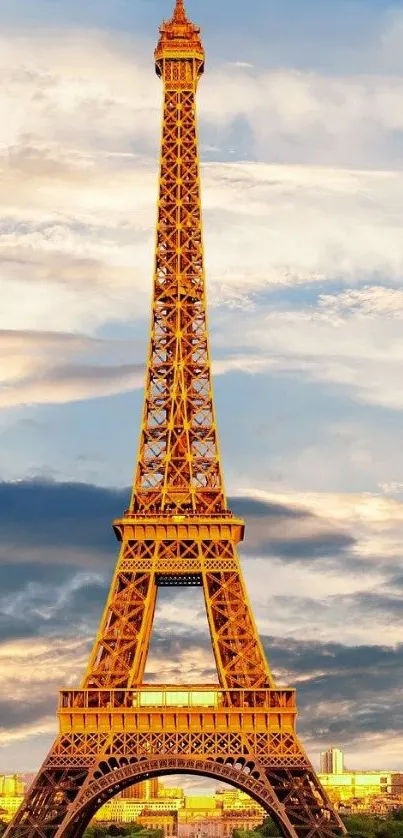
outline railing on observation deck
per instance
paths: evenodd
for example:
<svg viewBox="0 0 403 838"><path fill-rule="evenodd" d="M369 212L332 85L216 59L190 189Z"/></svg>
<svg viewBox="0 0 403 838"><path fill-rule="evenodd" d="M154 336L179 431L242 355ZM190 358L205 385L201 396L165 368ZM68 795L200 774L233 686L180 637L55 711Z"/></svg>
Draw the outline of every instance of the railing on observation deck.
<svg viewBox="0 0 403 838"><path fill-rule="evenodd" d="M148 711L195 709L208 711L231 710L274 712L294 712L296 707L295 690L291 688L277 689L237 689L225 690L211 686L177 687L168 687L164 685L143 685L139 688L126 690L118 689L89 689L79 690L69 689L60 691L59 711L103 710Z"/></svg>
<svg viewBox="0 0 403 838"><path fill-rule="evenodd" d="M165 508L162 512L157 508L150 511L146 511L138 510L134 511L129 508L125 510L122 518L118 518L119 522L125 518L136 518L140 519L149 518L153 519L157 518L164 521L169 520L175 521L177 519L181 521L192 518L201 519L233 519L235 524L241 519L229 510L215 511L209 512L204 514L199 511L194 511L190 509L186 509L180 510L175 508L169 509Z"/></svg>

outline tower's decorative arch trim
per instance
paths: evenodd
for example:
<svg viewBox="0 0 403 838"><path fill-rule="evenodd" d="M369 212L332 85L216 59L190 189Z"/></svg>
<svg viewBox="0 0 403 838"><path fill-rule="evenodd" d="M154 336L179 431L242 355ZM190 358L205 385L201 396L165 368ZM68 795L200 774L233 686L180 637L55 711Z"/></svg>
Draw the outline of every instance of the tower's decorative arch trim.
<svg viewBox="0 0 403 838"><path fill-rule="evenodd" d="M119 759L119 763L113 758L101 761L89 784L79 793L75 802L57 833L57 838L64 838L76 834L76 826L88 823L98 809L110 799L125 788L133 784L152 777L180 773L198 775L225 782L248 794L271 815L286 838L299 838L287 816L285 806L279 803L278 799L265 775L265 770L254 762L244 757L221 759L195 759L177 756L164 757Z"/></svg>

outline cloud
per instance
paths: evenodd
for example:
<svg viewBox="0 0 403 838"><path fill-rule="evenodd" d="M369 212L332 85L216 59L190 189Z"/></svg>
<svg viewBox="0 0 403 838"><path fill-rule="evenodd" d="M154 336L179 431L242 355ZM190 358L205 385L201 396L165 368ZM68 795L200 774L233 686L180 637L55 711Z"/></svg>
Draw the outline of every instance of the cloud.
<svg viewBox="0 0 403 838"><path fill-rule="evenodd" d="M0 666L5 674L0 689L1 724L0 729L0 748L16 741L51 732L56 732L56 722L55 715L58 690L63 686L73 685L81 675L87 660L89 650L87 641L60 638L54 639L33 638L9 641L0 645Z"/></svg>
<svg viewBox="0 0 403 838"><path fill-rule="evenodd" d="M400 555L396 537L402 525L402 503L389 496L257 492L230 500L235 513L245 515L247 525L243 567L251 599L268 656L279 683L297 685L300 711L300 731L312 755L335 741L345 745L350 763L356 753L366 766L386 760L379 734L403 741L400 705L403 637L399 581ZM0 690L2 721L0 740L6 760L11 743L18 748L29 741L31 752L41 758L57 727L53 712L58 688L77 684L82 676L107 594L117 554L116 544L109 530L109 521L124 511L130 492L77 484L61 484L37 480L0 485L0 666L5 673ZM215 680L215 671L201 589L160 591L147 673L149 681L192 682ZM392 753L392 763L397 766L399 755Z"/></svg>
<svg viewBox="0 0 403 838"><path fill-rule="evenodd" d="M402 94L402 78L398 76L334 76L299 70L247 71L238 67L230 74L223 69L207 77L204 91L201 95L205 118L223 125L240 116L248 120L254 142L252 147L257 158L267 160L269 154L276 160L287 158L290 163L333 165L344 167L361 167L378 168L386 158L399 166L399 143L393 143L393 133L401 130L402 122L399 106Z"/></svg>
<svg viewBox="0 0 403 838"><path fill-rule="evenodd" d="M157 181L156 160L161 88L133 41L86 32L20 35L10 31L0 44L7 119L1 120L1 282L8 302L6 327L47 329L51 321L54 329L93 331L109 320L125 321L144 316L149 306ZM396 130L388 123L399 108L392 109L387 94L395 83L387 80L354 82L286 72L252 74L227 67L210 71L201 90L200 108L205 125L203 132L206 145L216 145L216 131L227 130L241 116L249 121L257 161L232 164L228 138L223 137L222 162L209 162L202 173L211 300L243 301L254 291L276 284L293 284L342 276L353 280L378 271L399 280L402 268L401 218L403 213L401 171L365 171L366 160L359 137L359 159L337 159L337 150L341 148L340 126L351 132L345 141L349 149L357 135L357 119L365 128L364 109L381 130ZM289 156L290 137L300 138L295 160ZM321 139L321 131L336 132L334 143ZM370 165L392 166L390 155ZM307 161L303 141L312 155ZM402 94L396 81L396 101ZM328 149L329 159L323 159L323 148Z"/></svg>
<svg viewBox="0 0 403 838"><path fill-rule="evenodd" d="M114 540L107 537L107 527L110 520L121 515L126 507L130 493L128 488L120 491L83 484L59 483L37 479L33 481L20 481L0 484L0 531L2 544L13 543L16 548L14 561L27 559L26 548L30 549L36 562L41 549L45 564L49 559L49 552L58 547L62 548L60 561L71 562L71 552L65 552L65 548L83 550L83 563L99 561L104 561ZM307 508L301 507L291 496L281 496L281 501L249 496L235 498L229 502L235 513L246 518L248 534L247 549L250 555L274 555L286 561L324 559L337 556L353 547L355 542L347 527L338 522L330 510L316 514L308 507L312 500L307 495ZM385 501L385 506L391 509L401 510L398 503ZM0 556L7 560L7 550L3 547ZM21 526L21 521L26 522L27 530ZM329 512L333 519L329 521Z"/></svg>
<svg viewBox="0 0 403 838"><path fill-rule="evenodd" d="M399 283L402 271L403 255L399 226L403 213L401 175L396 173L352 172L248 162L239 164L209 163L204 167L203 182L210 301L245 307L252 293L276 287L339 279L356 283L380 273ZM123 156L117 172L102 155L95 155L88 177L78 185L55 174L43 182L43 208L37 198L38 185L24 166L11 174L0 198L4 219L1 240L2 284L10 302L4 328L48 328L49 322L62 331L93 330L109 320L124 321L142 318L149 307L153 244L154 208L156 192L155 165ZM12 206L22 180L25 196L20 196L22 211ZM395 212L395 223L390 225L391 206ZM63 213L55 212L54 206L63 206ZM11 295L17 293L18 305ZM85 207L86 196L91 205Z"/></svg>
<svg viewBox="0 0 403 838"><path fill-rule="evenodd" d="M321 314L327 315L332 322L343 322L344 318L358 318L363 319L380 317L400 320L403 316L403 289L373 285L360 288L347 289L337 294L320 294L318 300L318 306Z"/></svg>
<svg viewBox="0 0 403 838"><path fill-rule="evenodd" d="M400 329L401 289L379 285L346 288L337 294L322 292L324 281L343 275L343 281L360 282L360 277L378 270L399 281L403 252L396 228L395 252L386 227L384 243L377 218L365 230L360 247L352 234L346 199L339 209L344 215L342 237L332 229L333 215L327 221L320 202L313 196L314 184L302 186L307 173L294 171L295 179L278 168L279 183L272 190L272 208L269 202L271 168L246 164L236 167L223 165L209 170L211 189L207 206L216 224L217 247L212 267L211 300L231 308L230 316L221 311L213 317L213 339L222 356L215 360L214 372L291 373L343 388L364 401L402 409L398 379L402 350ZM4 321L6 335L11 322L21 332L29 326L32 347L34 321L43 322L44 329L36 335L39 345L50 319L55 330L75 329L82 325L93 331L111 319L130 318L138 299L135 272L131 284L128 270L122 273L123 286L105 285L102 269L97 277L93 262L83 263L81 288L70 287L70 280L57 274L50 284L39 277L25 289L25 279L6 276L3 287L11 302ZM90 368L84 354L81 368L66 364L43 376L41 366L30 376L33 357L6 355L3 371L7 389L2 393L3 406L31 402L65 401L120 392L142 384L141 367L129 368L132 355L126 343L125 363L113 367L109 360L103 371ZM256 293L282 288L288 283L302 286L313 281L319 286L308 305L283 310L281 301L256 304ZM282 217L282 201L289 204L288 187L293 192L304 188L303 208L297 204ZM277 210L277 218L268 232L262 228L262 205L265 201L269 212ZM228 214L224 233L218 220L228 204L240 208ZM291 265L288 243L290 234L295 241L301 240ZM66 352L72 353L79 338L66 336ZM144 281L137 313L143 316L145 308ZM17 305L16 289L24 296L24 306ZM19 272L26 259L22 254L16 260ZM312 188L312 215L306 208ZM368 250L368 239L375 243L378 252ZM326 196L326 176L323 172L322 194ZM334 268L334 248L338 250L337 272ZM96 346L88 341L86 347L88 355ZM353 202L350 214L359 211ZM42 356L50 346L42 344ZM301 229L301 214L307 228ZM94 295L87 294L88 282ZM48 250L42 254L47 264ZM242 329L236 324L242 316Z"/></svg>
<svg viewBox="0 0 403 838"><path fill-rule="evenodd" d="M328 643L276 638L264 638L265 648L275 668L281 675L281 680L288 679L296 686L301 710L300 717L301 733L317 755L320 749L337 742L346 750L349 767L365 766L374 768L379 758L377 752L381 740L397 738L401 744L403 737L403 719L400 699L403 646L366 645L349 647L337 642ZM392 757L394 766L399 767L396 751Z"/></svg>
<svg viewBox="0 0 403 838"><path fill-rule="evenodd" d="M72 146L75 140L83 148L97 148L131 151L134 138L138 147L156 150L159 133L161 86L151 67L152 43L130 37L91 30L61 30L33 31L26 33L11 30L3 35L1 47L3 79L7 81L3 106L7 111L7 120L2 121L4 142L11 147L24 136L43 137ZM321 163L340 166L377 166L387 158L399 160L399 149L392 137L402 126L400 103L403 82L400 75L366 74L341 76L296 69L283 69L245 66L244 61L210 67L199 90L205 143L213 145L229 139L224 134L240 116L248 121L256 155L260 159L271 159L302 163ZM399 31L400 19L384 33L384 39Z"/></svg>
<svg viewBox="0 0 403 838"><path fill-rule="evenodd" d="M84 566L93 563L110 562L110 552L117 548L110 524L111 520L122 515L129 502L129 489L117 490L102 488L84 484L56 483L37 479L33 481L19 481L12 483L0 483L0 522L3 562L18 562L22 552L22 562L27 561L30 552L34 557L34 562L40 562L41 556L45 565L49 565L49 557L53 556L53 564L71 564L73 550L77 558L73 565ZM13 552L5 548L6 543Z"/></svg>
<svg viewBox="0 0 403 838"><path fill-rule="evenodd" d="M312 492L295 491L283 492L276 491L268 492L255 490L254 497L263 502L279 504L286 507L290 506L306 515L309 512L319 520L327 521L328 528L337 530L340 526L341 531L354 532L356 539L356 551L360 556L369 560L372 556L375 565L379 566L383 556L386 564L395 562L399 556L399 542L397 537L403 525L403 505L400 499L368 492L360 493Z"/></svg>
<svg viewBox="0 0 403 838"><path fill-rule="evenodd" d="M341 389L350 397L387 408L401 410L402 402L399 380L403 345L400 326L402 298L401 289L381 286L365 286L354 289L349 288L339 293L315 293L309 306L276 311L265 301L259 305L233 307L230 314L221 308L213 319L213 333L217 349L212 371L216 375L238 372L250 374L293 375ZM5 359L2 375L5 386L0 396L2 406L13 406L30 403L61 403L119 393L143 386L144 366L131 360L146 351L143 340L141 353L139 341L97 339L78 334L3 330L0 334L0 347Z"/></svg>
<svg viewBox="0 0 403 838"><path fill-rule="evenodd" d="M403 405L399 383L403 344L400 324L402 295L399 288L377 285L365 287L350 287L331 293L310 289L305 302L302 290L299 296L295 293L285 306L280 302L276 308L266 299L259 300L250 311L221 312L216 325L216 344L221 355L217 365L219 372L242 371L249 374L289 375L332 387L332 392L368 404L378 405L389 410L401 410ZM234 334L237 341L237 349L234 353Z"/></svg>
<svg viewBox="0 0 403 838"><path fill-rule="evenodd" d="M129 356L129 348L134 348L135 342L99 340L88 338L82 335L53 332L14 331L4 330L0 332L0 352L4 355L5 363L1 373L3 388L0 394L0 405L4 407L14 407L21 404L38 403L61 403L113 394L142 386L144 378L144 365L124 363L114 364L110 362L113 357L122 354ZM110 363L101 363L105 357Z"/></svg>
<svg viewBox="0 0 403 838"><path fill-rule="evenodd" d="M352 643L373 641L381 625L386 637L397 639L401 633L391 615L400 613L392 592L400 565L402 503L390 497L359 495L350 497L310 493L268 494L257 492L253 495L232 499L230 506L246 519L246 539L241 551L243 566L261 630L268 634L283 632L291 617L292 629L286 628L288 634L314 636L321 625L322 637L330 637L339 620L343 620L343 640ZM0 573L4 590L2 604L2 635L18 637L67 631L69 625L82 625L84 631L95 631L118 553L109 523L121 514L128 504L129 490L116 491L84 484L61 484L36 480L0 485ZM163 620L170 626L182 624L206 629L204 606L191 603L184 607L183 596L171 591L168 600L161 599ZM262 589L260 579L267 575L269 587ZM360 622L352 619L353 613L361 613ZM160 637L164 634L164 621L159 628Z"/></svg>
<svg viewBox="0 0 403 838"><path fill-rule="evenodd" d="M245 549L246 557L265 556L280 559L284 562L311 562L328 560L332 563L341 562L345 568L353 563L352 557L355 539L348 531L339 526L330 523L327 518L313 514L308 508L304 510L295 506L269 502L265 504L261 501L250 498L236 498L232 505L235 512L239 508L239 514L246 519L247 535ZM244 510L252 508L249 514Z"/></svg>
<svg viewBox="0 0 403 838"><path fill-rule="evenodd" d="M3 391L0 395L0 406L7 407L32 403L63 403L109 395L133 389L143 385L144 373L143 367L139 365L105 366L81 366L72 364L52 368L49 373L34 380L20 382L8 392Z"/></svg>
<svg viewBox="0 0 403 838"><path fill-rule="evenodd" d="M24 580L17 589L11 591L12 578L16 569L13 565L0 565L0 576L4 581L0 598L0 635L5 639L35 636L50 636L64 630L66 636L88 634L88 627L92 629L100 615L106 600L110 580L97 571L79 572L74 567L66 568L58 585L53 580L57 567L51 565L45 581L39 582L42 568L33 562L29 565L19 565L19 571L24 573Z"/></svg>
<svg viewBox="0 0 403 838"><path fill-rule="evenodd" d="M387 149L388 137L398 131L402 79L385 77L335 78L304 72L221 66L212 67L201 88L202 137L205 148L218 148L219 162L210 154L203 170L203 197L206 228L208 291L211 304L214 346L222 350L214 365L216 373L240 372L303 376L365 401L400 410L399 363L401 352L399 322L401 306L403 195L401 170ZM24 404L59 403L125 392L141 384L140 367L131 366L131 350L116 364L100 354L95 364L88 357L95 348L82 337L81 357L74 351L73 332L94 336L107 328L139 322L143 329L150 302L157 177L156 154L161 89L145 62L144 47L123 36L84 32L20 33L9 32L1 44L7 118L1 122L0 259L4 330L37 332L38 345L48 328L67 336L50 363L48 349L5 354L2 407ZM229 134L242 118L249 125L249 159L234 163ZM285 302L295 287L299 296L295 308ZM344 286L335 294L334 283Z"/></svg>

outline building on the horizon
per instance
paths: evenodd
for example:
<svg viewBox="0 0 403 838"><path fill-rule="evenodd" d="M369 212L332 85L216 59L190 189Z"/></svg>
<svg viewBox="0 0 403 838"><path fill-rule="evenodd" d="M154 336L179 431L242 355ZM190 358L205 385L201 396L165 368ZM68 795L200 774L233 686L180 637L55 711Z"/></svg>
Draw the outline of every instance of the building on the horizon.
<svg viewBox="0 0 403 838"><path fill-rule="evenodd" d="M185 795L183 788L179 787L166 787L162 782L158 782L158 798L167 798L171 799L174 798L183 799Z"/></svg>
<svg viewBox="0 0 403 838"><path fill-rule="evenodd" d="M0 775L0 798L9 797L14 797L23 796L25 792L25 786L21 775L15 774L8 775Z"/></svg>
<svg viewBox="0 0 403 838"><path fill-rule="evenodd" d="M153 830L161 829L165 838L218 838L228 838L235 828L250 830L261 824L264 817L264 810L242 791L221 788L211 795L185 795L182 788L168 788L159 782L156 797L150 795L156 791L155 786L144 787L146 797L132 796L120 794L103 805L94 816L94 822L103 823L128 823L135 822L145 828Z"/></svg>
<svg viewBox="0 0 403 838"><path fill-rule="evenodd" d="M150 811L146 809L137 819L136 823L144 829L151 830L160 830L163 834L165 838L172 838L178 835L178 812L174 810L170 812Z"/></svg>
<svg viewBox="0 0 403 838"><path fill-rule="evenodd" d="M120 797L124 799L141 800L147 801L159 798L159 785L158 778L154 777L132 785L120 793Z"/></svg>
<svg viewBox="0 0 403 838"><path fill-rule="evenodd" d="M114 823L136 823L145 830L161 830L165 838L229 838L235 829L254 830L261 824L266 812L245 793L229 787L221 787L211 794L199 795L185 794L183 788L167 787L156 779L150 779L134 785L110 800L99 809L94 818L95 822L107 824ZM319 779L336 808L342 811L353 811L383 813L403 805L403 773L395 771L331 771L319 774ZM0 775L0 820L9 822L21 805L29 778L25 775ZM336 767L343 764L333 754L339 749L332 749L334 762L320 763Z"/></svg>
<svg viewBox="0 0 403 838"><path fill-rule="evenodd" d="M343 774L345 769L344 764L344 754L342 750L336 747L332 747L320 754L320 774Z"/></svg>
<svg viewBox="0 0 403 838"><path fill-rule="evenodd" d="M403 801L403 774L398 772L378 771L354 771L339 773L322 773L318 775L321 782L332 802L336 807L348 803L358 809L368 811L372 808L374 800L388 799L402 805Z"/></svg>
<svg viewBox="0 0 403 838"><path fill-rule="evenodd" d="M123 798L121 795L117 795L104 804L94 815L94 821L105 823L111 822L122 823L133 823L138 821L139 817L143 815L146 811L153 814L159 813L164 814L179 810L183 805L183 798L156 798L147 800L132 798Z"/></svg>
<svg viewBox="0 0 403 838"><path fill-rule="evenodd" d="M200 817L188 817L185 810L181 810L178 814L178 838L229 838L235 829L248 830L255 830L262 822L262 816L256 814L252 811L248 813L242 811L217 814L213 812Z"/></svg>
<svg viewBox="0 0 403 838"><path fill-rule="evenodd" d="M252 810L257 813L263 818L266 814L264 809L258 804L251 800L251 798L244 792L231 788L220 788L216 790L215 796L218 806L222 808L224 812L230 810L235 812L242 811L250 812Z"/></svg>
<svg viewBox="0 0 403 838"><path fill-rule="evenodd" d="M182 788L166 788L156 777L133 785L104 804L95 814L94 821L104 823L139 823L144 825L147 814L147 824L159 822L158 828L163 829L165 836L177 835L177 819L175 815L184 805L184 792ZM155 828L149 825L144 828Z"/></svg>
<svg viewBox="0 0 403 838"><path fill-rule="evenodd" d="M26 788L25 784L21 775L14 774L8 775L0 775L0 820L8 823L14 816L18 810L23 800Z"/></svg>
<svg viewBox="0 0 403 838"><path fill-rule="evenodd" d="M185 805L178 813L178 838L227 838L232 835L234 829L252 830L261 824L265 816L265 810L256 803L245 793L236 789L220 788L211 796L185 796Z"/></svg>

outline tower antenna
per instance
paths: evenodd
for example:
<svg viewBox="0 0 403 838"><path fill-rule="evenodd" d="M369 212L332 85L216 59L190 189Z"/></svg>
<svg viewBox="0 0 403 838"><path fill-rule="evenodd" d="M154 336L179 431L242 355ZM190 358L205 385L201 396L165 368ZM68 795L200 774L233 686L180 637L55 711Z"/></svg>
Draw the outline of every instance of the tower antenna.
<svg viewBox="0 0 403 838"><path fill-rule="evenodd" d="M176 22L183 22L187 21L186 9L185 8L184 0L176 0L174 9L173 20Z"/></svg>

